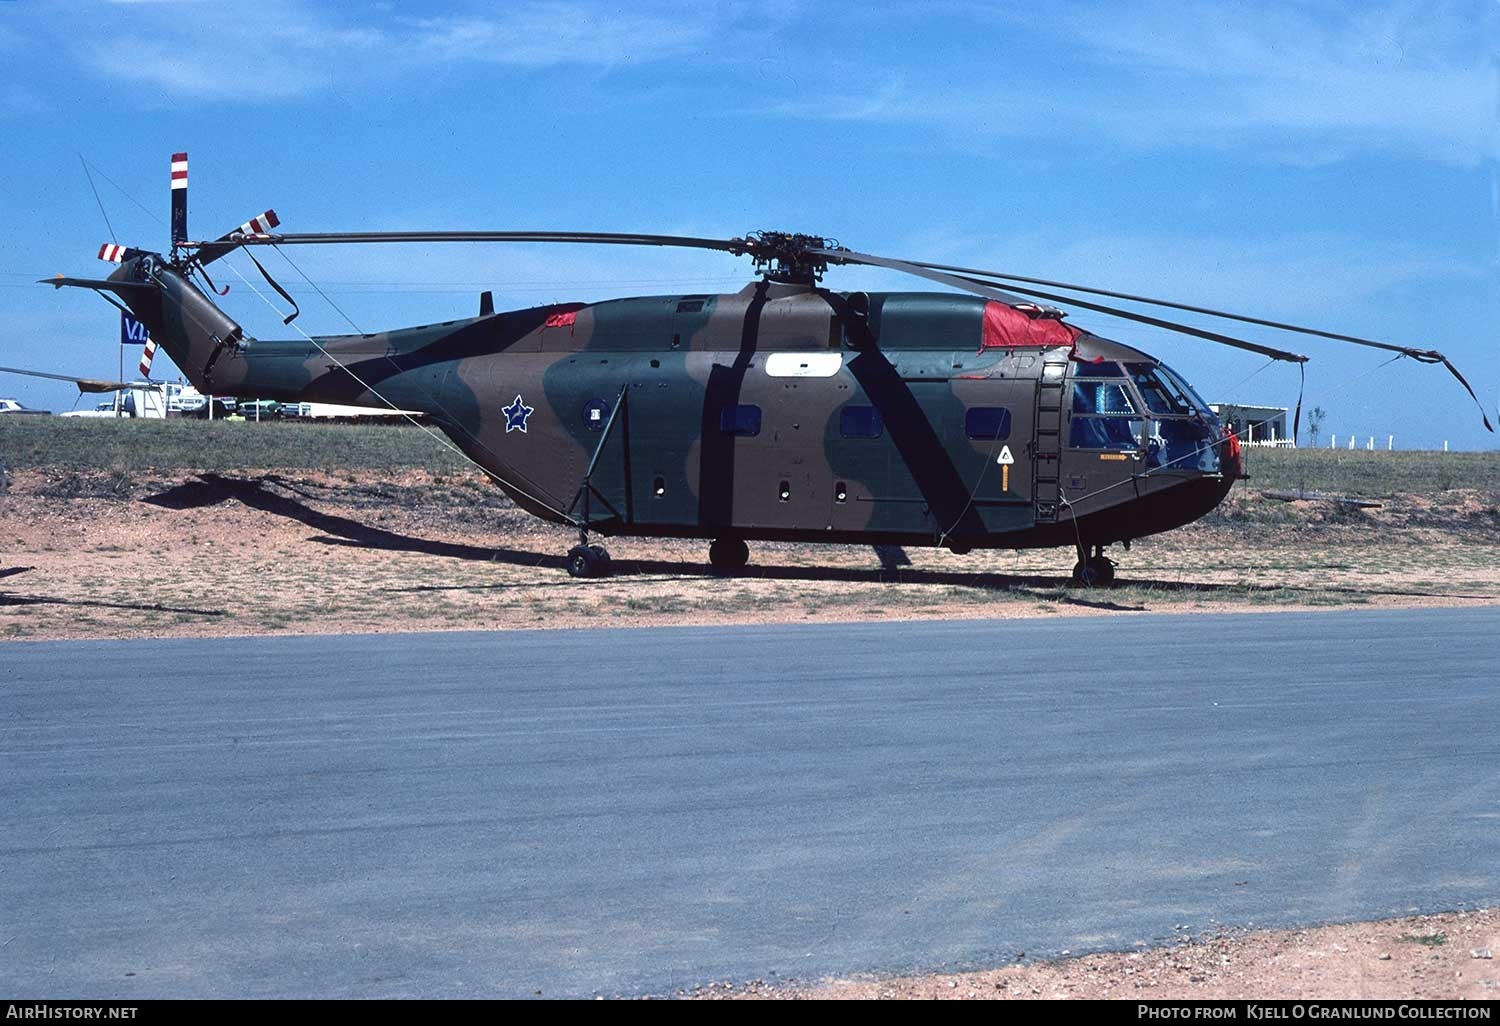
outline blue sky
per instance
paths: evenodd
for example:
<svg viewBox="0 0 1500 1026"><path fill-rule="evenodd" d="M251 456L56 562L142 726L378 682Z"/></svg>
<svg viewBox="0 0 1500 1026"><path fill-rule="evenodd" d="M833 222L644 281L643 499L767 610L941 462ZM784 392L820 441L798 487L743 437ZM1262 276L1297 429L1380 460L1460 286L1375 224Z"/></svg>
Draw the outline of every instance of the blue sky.
<svg viewBox="0 0 1500 1026"><path fill-rule="evenodd" d="M524 3L435 7L297 3L0 3L0 313L6 326L0 363L100 376L117 367L117 315L95 297L29 284L39 276L104 272L93 254L110 236L79 162L86 158L120 242L165 247L170 152L191 153L190 234L215 237L271 205L288 231L436 228L534 228L728 235L770 227L828 235L855 249L1089 283L1444 350L1472 380L1492 418L1500 395L1500 6L1494 3L860 3ZM737 289L749 278L748 263L715 254L549 247L306 248L289 254L362 330L469 315L486 287L503 307L636 294ZM1323 433L1395 436L1400 447L1497 448L1467 396L1445 371L1372 352L1245 327L1241 336L1309 354L1306 405L1328 410ZM1078 310L1074 322L1154 352L1185 373L1211 401L1293 405L1296 368ZM290 337L279 318L231 268L224 307L256 337ZM347 322L274 253L266 264L302 301L301 327L316 334L350 330ZM4 375L0 394L59 410L73 404L73 389ZM832 288L925 288L884 272L832 271ZM241 256L228 261L265 292Z"/></svg>

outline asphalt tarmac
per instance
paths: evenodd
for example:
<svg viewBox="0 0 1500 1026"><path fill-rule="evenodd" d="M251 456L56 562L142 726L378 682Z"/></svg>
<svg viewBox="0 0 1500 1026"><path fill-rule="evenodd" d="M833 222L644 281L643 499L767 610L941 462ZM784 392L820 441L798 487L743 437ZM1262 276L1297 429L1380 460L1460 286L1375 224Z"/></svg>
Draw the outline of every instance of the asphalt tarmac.
<svg viewBox="0 0 1500 1026"><path fill-rule="evenodd" d="M745 627L17 644L0 645L0 997L565 996L660 994L718 979L786 979L980 965L1168 940L1218 926L1288 926L1500 903L1500 608Z"/></svg>

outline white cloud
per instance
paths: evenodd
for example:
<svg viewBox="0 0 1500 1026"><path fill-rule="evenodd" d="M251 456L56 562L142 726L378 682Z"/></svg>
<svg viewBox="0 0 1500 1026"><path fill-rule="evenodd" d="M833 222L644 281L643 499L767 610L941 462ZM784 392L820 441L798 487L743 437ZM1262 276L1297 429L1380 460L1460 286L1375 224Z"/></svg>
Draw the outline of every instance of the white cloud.
<svg viewBox="0 0 1500 1026"><path fill-rule="evenodd" d="M248 6L164 1L119 3L80 11L59 9L35 31L103 77L152 86L175 98L274 100L314 94L348 83L365 83L462 64L507 66L528 69L567 65L612 68L733 55L738 48L731 38L751 14L760 30L784 17L779 3L759 7L731 1L690 5L646 1L624 8L570 0L541 0L415 17L401 9L366 9L348 15L336 7L327 13L295 0L280 0Z"/></svg>
<svg viewBox="0 0 1500 1026"><path fill-rule="evenodd" d="M936 85L918 69L846 65L836 78L848 84L809 101L795 97L772 107L772 113L806 118L920 124L988 135L1104 141L1147 149L1195 148L1252 150L1270 161L1325 162L1368 150L1468 166L1500 156L1500 72L1493 44L1500 35L1500 13L1489 4L1465 12L1430 5L1338 10L1248 5L1175 3L1162 7L1071 5L1019 14L987 7L966 10L976 26L973 51L988 50L986 59L950 62Z"/></svg>
<svg viewBox="0 0 1500 1026"><path fill-rule="evenodd" d="M458 60L537 67L565 64L608 65L637 64L665 60L691 53L710 45L726 12L711 5L686 18L681 11L601 9L595 5L567 2L518 4L486 15L450 15L414 21L402 26L399 44L406 48L407 61Z"/></svg>

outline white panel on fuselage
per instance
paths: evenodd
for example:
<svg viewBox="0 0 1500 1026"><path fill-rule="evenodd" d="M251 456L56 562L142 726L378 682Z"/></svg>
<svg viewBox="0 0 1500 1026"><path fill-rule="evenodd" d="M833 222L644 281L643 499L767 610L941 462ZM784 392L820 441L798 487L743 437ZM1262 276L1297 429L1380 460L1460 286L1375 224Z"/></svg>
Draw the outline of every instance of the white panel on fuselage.
<svg viewBox="0 0 1500 1026"><path fill-rule="evenodd" d="M765 369L767 375L773 377L802 377L821 378L834 377L842 367L842 353L821 353L793 352L771 354L766 358Z"/></svg>

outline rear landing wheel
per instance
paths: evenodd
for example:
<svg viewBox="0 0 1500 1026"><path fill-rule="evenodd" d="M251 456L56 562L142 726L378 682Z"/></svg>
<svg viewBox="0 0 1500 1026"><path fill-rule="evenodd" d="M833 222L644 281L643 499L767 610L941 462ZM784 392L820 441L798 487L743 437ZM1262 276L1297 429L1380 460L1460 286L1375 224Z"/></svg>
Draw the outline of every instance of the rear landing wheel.
<svg viewBox="0 0 1500 1026"><path fill-rule="evenodd" d="M732 575L743 569L748 564L749 552L748 547L744 541L736 538L721 538L713 541L710 547L709 558L711 565L715 572L721 575Z"/></svg>
<svg viewBox="0 0 1500 1026"><path fill-rule="evenodd" d="M607 550L601 545L589 545L589 550L595 557L597 571L596 576L609 576L612 571L611 557Z"/></svg>
<svg viewBox="0 0 1500 1026"><path fill-rule="evenodd" d="M580 544L569 551L567 561L568 573L577 578L592 578L608 576L610 569L610 558L606 550L601 546L586 546Z"/></svg>
<svg viewBox="0 0 1500 1026"><path fill-rule="evenodd" d="M1078 562L1073 569L1072 575L1075 582L1085 587L1107 587L1113 583L1115 574L1115 563L1102 555L1095 555Z"/></svg>

